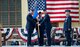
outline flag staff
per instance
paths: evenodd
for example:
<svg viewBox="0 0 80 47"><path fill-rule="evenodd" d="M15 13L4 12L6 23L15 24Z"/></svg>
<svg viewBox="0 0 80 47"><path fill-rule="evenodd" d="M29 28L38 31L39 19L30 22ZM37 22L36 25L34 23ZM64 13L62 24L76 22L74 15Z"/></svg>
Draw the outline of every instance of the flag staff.
<svg viewBox="0 0 80 47"><path fill-rule="evenodd" d="M38 24L38 34L40 38L40 29ZM39 21L38 22L39 24Z"/></svg>
<svg viewBox="0 0 80 47"><path fill-rule="evenodd" d="M38 4L36 0L35 1L34 5L35 7L33 17L33 19L37 19L37 20L38 32L39 38L40 36L40 28L38 24L39 24L39 21L37 15L38 17L38 11L37 13L38 9Z"/></svg>

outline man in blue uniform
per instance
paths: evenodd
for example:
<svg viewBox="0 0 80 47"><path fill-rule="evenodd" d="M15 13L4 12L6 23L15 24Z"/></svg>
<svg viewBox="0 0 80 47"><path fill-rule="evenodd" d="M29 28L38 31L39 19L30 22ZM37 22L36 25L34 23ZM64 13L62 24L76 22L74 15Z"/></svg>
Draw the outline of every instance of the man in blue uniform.
<svg viewBox="0 0 80 47"><path fill-rule="evenodd" d="M43 46L44 44L44 22L41 21L43 21L42 14L40 11L37 18L37 24L36 28L38 32L38 38L39 46ZM38 27L38 26L39 26L40 27ZM38 29L39 28L39 31Z"/></svg>
<svg viewBox="0 0 80 47"><path fill-rule="evenodd" d="M45 24L45 29L47 37L47 42L48 44L46 45L51 46L51 35L50 37L51 33L51 30L52 26L50 20L50 18L47 12L45 11L47 10L43 10L45 15L43 21Z"/></svg>
<svg viewBox="0 0 80 47"><path fill-rule="evenodd" d="M72 31L71 24L72 20L71 19L70 12L72 11L68 10L65 10L66 18L64 24L63 31L64 31L67 43L67 46L71 46L71 40L72 42L71 37L71 29Z"/></svg>
<svg viewBox="0 0 80 47"><path fill-rule="evenodd" d="M32 16L34 12L34 10L32 10L31 13L28 14L26 19L27 21L26 28L28 32L28 39L27 46L32 46L31 41L31 36L35 27L36 22L33 18Z"/></svg>

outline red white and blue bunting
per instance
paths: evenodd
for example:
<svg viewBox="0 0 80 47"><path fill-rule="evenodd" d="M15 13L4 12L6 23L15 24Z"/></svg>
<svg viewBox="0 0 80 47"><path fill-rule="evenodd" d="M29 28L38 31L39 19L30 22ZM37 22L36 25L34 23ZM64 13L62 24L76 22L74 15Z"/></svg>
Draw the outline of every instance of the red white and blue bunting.
<svg viewBox="0 0 80 47"><path fill-rule="evenodd" d="M2 34L3 33L5 33L5 38L6 40L10 39L11 35L12 36L14 29L12 28L3 28Z"/></svg>
<svg viewBox="0 0 80 47"><path fill-rule="evenodd" d="M19 28L16 30L19 36L20 36L23 41L27 42L28 31L22 28ZM33 42L37 41L38 38L37 35L36 29L33 30L35 31L33 31L31 39L32 41Z"/></svg>
<svg viewBox="0 0 80 47"><path fill-rule="evenodd" d="M23 41L26 42L27 42L28 31L26 29L22 28L16 28L16 33L18 33L18 34ZM2 28L3 31L1 32L5 33L6 37L5 39L7 40L10 39L11 35L12 36L14 29L15 28ZM32 42L33 42L37 41L38 38L36 29L35 28L32 34L32 38L31 36ZM63 33L63 28L59 27L55 27L54 30L52 27L52 32L61 33ZM80 35L80 27L76 28L73 28L73 31L77 31L78 35Z"/></svg>
<svg viewBox="0 0 80 47"><path fill-rule="evenodd" d="M80 27L78 27L78 33L80 36Z"/></svg>

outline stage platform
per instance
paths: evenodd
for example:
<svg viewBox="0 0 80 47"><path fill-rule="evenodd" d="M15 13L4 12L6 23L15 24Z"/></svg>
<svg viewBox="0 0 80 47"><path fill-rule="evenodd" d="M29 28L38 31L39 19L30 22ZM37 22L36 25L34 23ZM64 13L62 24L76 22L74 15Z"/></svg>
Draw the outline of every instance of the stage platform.
<svg viewBox="0 0 80 47"><path fill-rule="evenodd" d="M33 46L30 47L69 47L67 46L40 46L37 45ZM4 47L28 47L26 46L1 46ZM69 46L72 47L80 47L80 46Z"/></svg>

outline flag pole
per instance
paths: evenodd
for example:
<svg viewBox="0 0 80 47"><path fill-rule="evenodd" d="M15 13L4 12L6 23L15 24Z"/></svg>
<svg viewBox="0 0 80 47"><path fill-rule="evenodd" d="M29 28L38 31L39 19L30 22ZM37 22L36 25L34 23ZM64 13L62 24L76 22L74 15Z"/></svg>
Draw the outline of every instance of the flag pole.
<svg viewBox="0 0 80 47"><path fill-rule="evenodd" d="M37 6L38 4L36 0L35 1L35 5L34 3L35 8L33 16L33 19L37 19L38 25L37 23L38 29L38 34L40 38L40 28L38 24L39 24L39 21L37 17L38 15L38 11L37 13L38 9L37 7L39 6Z"/></svg>
<svg viewBox="0 0 80 47"><path fill-rule="evenodd" d="M39 20L38 17L36 17L37 21L38 31L38 35L40 39L40 28L38 24L39 24Z"/></svg>
<svg viewBox="0 0 80 47"><path fill-rule="evenodd" d="M40 39L40 29L38 24L38 33ZM39 21L38 22L39 24Z"/></svg>

